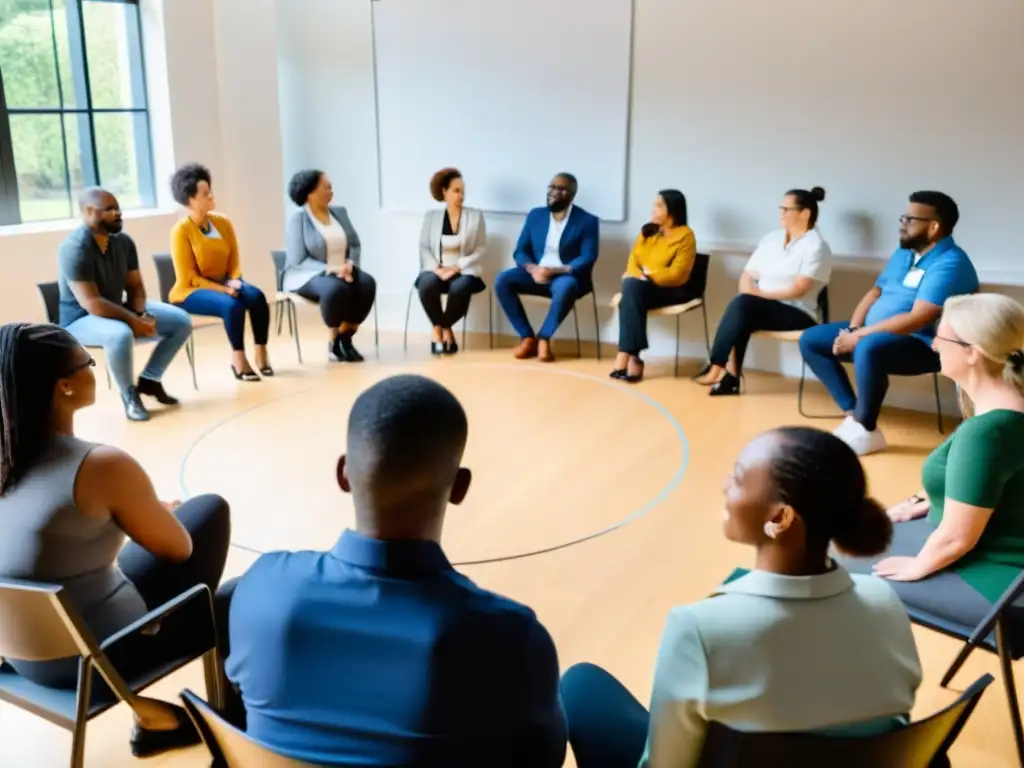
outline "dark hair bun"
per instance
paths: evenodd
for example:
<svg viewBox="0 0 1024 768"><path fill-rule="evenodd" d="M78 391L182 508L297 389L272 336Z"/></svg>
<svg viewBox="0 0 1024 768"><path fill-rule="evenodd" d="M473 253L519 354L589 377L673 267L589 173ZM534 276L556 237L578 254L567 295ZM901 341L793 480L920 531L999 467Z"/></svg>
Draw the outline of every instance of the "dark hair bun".
<svg viewBox="0 0 1024 768"><path fill-rule="evenodd" d="M824 201L826 197L826 192L824 188L818 186L814 186L810 191L811 196L817 201L820 202Z"/></svg>
<svg viewBox="0 0 1024 768"><path fill-rule="evenodd" d="M837 548L847 555L854 557L869 557L882 554L887 550L891 542L893 531L892 523L883 506L876 500L867 496L862 503L860 510L853 514L844 528L836 532L833 539Z"/></svg>

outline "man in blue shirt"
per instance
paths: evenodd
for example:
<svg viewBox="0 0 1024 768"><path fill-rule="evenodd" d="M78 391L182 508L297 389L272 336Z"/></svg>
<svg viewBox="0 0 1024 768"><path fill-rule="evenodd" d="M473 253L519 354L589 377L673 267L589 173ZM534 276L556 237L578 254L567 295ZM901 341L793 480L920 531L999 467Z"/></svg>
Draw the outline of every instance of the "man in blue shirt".
<svg viewBox="0 0 1024 768"><path fill-rule="evenodd" d="M978 276L966 253L954 242L952 234L959 217L958 205L947 195L933 190L912 193L906 213L900 219L900 248L895 252L872 288L857 305L849 322L831 323L813 327L802 334L799 347L805 361L848 417L834 432L861 456L885 449L886 441L876 426L891 375L914 376L939 371L939 358L931 346L943 305L950 296L972 293L979 288ZM856 395L840 362L853 361L857 389Z"/></svg>
<svg viewBox="0 0 1024 768"><path fill-rule="evenodd" d="M484 590L454 570L439 545L446 506L462 502L470 484L470 471L460 465L467 438L467 418L458 400L440 384L418 376L403 375L385 379L364 392L353 405L348 424L348 454L338 461L337 476L341 489L353 495L357 531L346 530L330 552L267 553L239 580L230 610L228 676L239 689L245 706L248 734L278 753L317 764L340 765L557 768L565 759L567 730L558 694L558 661L552 640L531 609Z"/></svg>

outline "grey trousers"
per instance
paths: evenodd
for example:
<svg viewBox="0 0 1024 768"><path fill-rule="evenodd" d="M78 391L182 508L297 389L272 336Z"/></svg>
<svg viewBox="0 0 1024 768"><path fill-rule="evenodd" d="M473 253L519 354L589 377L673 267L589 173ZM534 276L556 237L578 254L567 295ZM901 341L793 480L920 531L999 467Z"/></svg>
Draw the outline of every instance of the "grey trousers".
<svg viewBox="0 0 1024 768"><path fill-rule="evenodd" d="M947 569L916 582L888 581L905 605L962 625L975 626L991 611L992 604L955 572ZM875 563L891 556L916 556L934 529L924 517L916 520L895 524L893 539L888 552L874 559L857 559L837 556L836 560L851 573L870 574Z"/></svg>

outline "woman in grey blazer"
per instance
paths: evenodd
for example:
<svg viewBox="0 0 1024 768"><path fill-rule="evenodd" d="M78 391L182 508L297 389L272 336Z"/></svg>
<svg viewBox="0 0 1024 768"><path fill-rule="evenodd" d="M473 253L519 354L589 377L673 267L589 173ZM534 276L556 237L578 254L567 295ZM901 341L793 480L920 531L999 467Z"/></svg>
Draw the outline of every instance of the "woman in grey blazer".
<svg viewBox="0 0 1024 768"><path fill-rule="evenodd" d="M375 298L376 284L374 278L360 269L360 241L344 207L330 205L333 197L331 182L325 173L319 170L303 170L293 175L288 188L289 197L301 209L294 213L287 225L286 240L287 265L283 276L283 289L319 303L324 322L329 331L328 355L332 361L361 362L364 358L353 345L352 338L371 310Z"/></svg>
<svg viewBox="0 0 1024 768"><path fill-rule="evenodd" d="M480 276L479 261L486 247L486 230L482 211L463 206L465 191L463 176L456 168L446 168L435 173L430 182L431 194L436 201L445 203L445 208L429 211L425 216L420 239L420 259L422 271L415 282L422 305L433 326L431 348L432 354L455 354L458 348L452 328L467 314L472 294L482 292L486 287ZM442 307L442 294L448 294L447 306Z"/></svg>

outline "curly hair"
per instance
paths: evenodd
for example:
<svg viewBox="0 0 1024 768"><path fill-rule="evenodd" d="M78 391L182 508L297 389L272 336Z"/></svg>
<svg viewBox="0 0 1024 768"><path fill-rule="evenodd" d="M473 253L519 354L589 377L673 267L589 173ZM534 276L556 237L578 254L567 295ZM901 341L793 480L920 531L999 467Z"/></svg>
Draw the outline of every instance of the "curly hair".
<svg viewBox="0 0 1024 768"><path fill-rule="evenodd" d="M289 197L296 206L302 206L306 204L309 196L318 186L323 175L323 171L316 169L306 169L299 171L293 175L288 185L288 193Z"/></svg>
<svg viewBox="0 0 1024 768"><path fill-rule="evenodd" d="M173 199L183 206L187 206L189 200L197 195L199 182L204 181L212 187L212 181L209 169L199 163L191 163L178 168L172 176L170 183Z"/></svg>
<svg viewBox="0 0 1024 768"><path fill-rule="evenodd" d="M462 179L462 174L457 168L449 167L437 171L432 177L430 181L430 191L432 198L439 202L443 201L444 197L444 193L456 179Z"/></svg>

